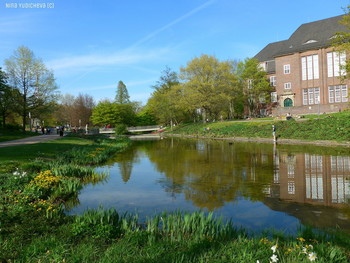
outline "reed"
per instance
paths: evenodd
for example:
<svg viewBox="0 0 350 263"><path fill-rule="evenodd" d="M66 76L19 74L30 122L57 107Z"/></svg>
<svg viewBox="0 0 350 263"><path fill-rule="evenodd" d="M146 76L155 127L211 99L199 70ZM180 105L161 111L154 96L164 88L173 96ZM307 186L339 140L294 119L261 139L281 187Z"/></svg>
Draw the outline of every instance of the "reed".
<svg viewBox="0 0 350 263"><path fill-rule="evenodd" d="M138 225L138 217L125 214L120 216L116 210L112 208L110 209L104 209L101 207L97 209L89 209L83 213L85 214L75 216L74 221L72 225L72 234L75 236L85 237L88 236L95 238L102 239L107 239L107 240L120 237L127 232L135 231L137 232L139 228Z"/></svg>
<svg viewBox="0 0 350 263"><path fill-rule="evenodd" d="M147 232L155 235L164 237L172 241L176 241L185 240L189 238L196 240L209 239L224 239L237 237L239 235L245 235L244 231L236 229L231 222L223 223L221 219L213 219L213 213L196 212L190 213L178 211L170 214L163 213L147 220Z"/></svg>

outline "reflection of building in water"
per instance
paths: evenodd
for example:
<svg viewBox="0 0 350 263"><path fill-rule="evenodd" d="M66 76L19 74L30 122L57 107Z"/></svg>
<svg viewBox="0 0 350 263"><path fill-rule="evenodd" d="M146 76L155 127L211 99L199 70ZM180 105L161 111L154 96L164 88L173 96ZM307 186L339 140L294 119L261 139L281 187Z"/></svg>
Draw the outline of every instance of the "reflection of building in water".
<svg viewBox="0 0 350 263"><path fill-rule="evenodd" d="M350 198L350 156L324 156L305 153L289 154L281 153L278 159L278 168L279 174L278 174L280 186L280 199L287 201L305 203L330 206L337 206L340 204L348 203ZM277 174L274 174L274 183L276 183Z"/></svg>

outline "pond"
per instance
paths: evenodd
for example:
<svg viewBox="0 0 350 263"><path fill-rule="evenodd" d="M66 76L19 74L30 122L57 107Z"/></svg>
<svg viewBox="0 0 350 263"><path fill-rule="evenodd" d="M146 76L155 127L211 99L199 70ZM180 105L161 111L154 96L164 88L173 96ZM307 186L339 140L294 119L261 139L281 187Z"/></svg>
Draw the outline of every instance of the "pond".
<svg viewBox="0 0 350 263"><path fill-rule="evenodd" d="M69 211L70 214L78 214L89 208L97 208L101 205L105 208L115 208L118 212L138 213L141 220L164 211L213 211L216 216L221 216L225 219L232 220L233 224L254 231L272 228L292 234L296 232L301 225L307 225L317 228L341 228L350 234L350 158L348 148L340 148L309 146L280 145L240 142L233 142L222 140L203 140L171 138L161 140L147 141L135 141L133 146L125 153L116 155L104 166L97 169L101 171L108 171L110 175L106 181L93 185L87 185L79 195L79 204Z"/></svg>

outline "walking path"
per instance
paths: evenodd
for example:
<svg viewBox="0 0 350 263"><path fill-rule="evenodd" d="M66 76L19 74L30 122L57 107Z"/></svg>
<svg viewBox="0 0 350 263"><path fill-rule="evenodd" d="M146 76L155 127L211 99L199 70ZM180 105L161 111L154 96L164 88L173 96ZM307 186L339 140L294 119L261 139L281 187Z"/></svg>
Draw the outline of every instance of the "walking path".
<svg viewBox="0 0 350 263"><path fill-rule="evenodd" d="M21 145L27 145L54 140L59 138L60 136L56 134L51 134L53 135L42 135L24 138L22 139L15 140L3 142L0 142L0 148L5 147Z"/></svg>

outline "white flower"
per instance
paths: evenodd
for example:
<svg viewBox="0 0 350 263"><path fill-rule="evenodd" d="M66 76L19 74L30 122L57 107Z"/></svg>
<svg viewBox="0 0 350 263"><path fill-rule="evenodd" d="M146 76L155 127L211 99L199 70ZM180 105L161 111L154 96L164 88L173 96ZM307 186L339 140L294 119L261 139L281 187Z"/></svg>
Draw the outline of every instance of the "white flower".
<svg viewBox="0 0 350 263"><path fill-rule="evenodd" d="M259 259L258 261L257 259L256 263L260 263Z"/></svg>
<svg viewBox="0 0 350 263"><path fill-rule="evenodd" d="M316 253L313 252L308 254L308 259L311 261L315 261L317 258Z"/></svg>
<svg viewBox="0 0 350 263"><path fill-rule="evenodd" d="M313 249L313 246L312 245L308 245L308 248Z"/></svg>
<svg viewBox="0 0 350 263"><path fill-rule="evenodd" d="M277 255L274 254L270 257L272 263L273 262L277 262L279 260L277 256Z"/></svg>
<svg viewBox="0 0 350 263"><path fill-rule="evenodd" d="M308 254L307 253L307 248L306 247L302 247L302 253Z"/></svg>
<svg viewBox="0 0 350 263"><path fill-rule="evenodd" d="M273 246L272 245L271 250L274 252L272 253L276 253L277 247L278 247L277 244Z"/></svg>

